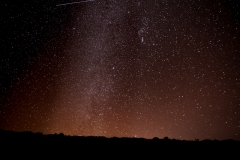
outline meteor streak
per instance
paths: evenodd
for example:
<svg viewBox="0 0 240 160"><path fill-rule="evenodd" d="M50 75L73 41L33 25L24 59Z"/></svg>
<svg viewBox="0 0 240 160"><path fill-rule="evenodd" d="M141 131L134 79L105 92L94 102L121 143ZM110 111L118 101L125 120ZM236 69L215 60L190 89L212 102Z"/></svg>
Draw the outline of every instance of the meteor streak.
<svg viewBox="0 0 240 160"><path fill-rule="evenodd" d="M84 3L93 1L95 0L85 0L87 1L83 1L73 2L61 4L55 5L58 6L63 6L77 4Z"/></svg>

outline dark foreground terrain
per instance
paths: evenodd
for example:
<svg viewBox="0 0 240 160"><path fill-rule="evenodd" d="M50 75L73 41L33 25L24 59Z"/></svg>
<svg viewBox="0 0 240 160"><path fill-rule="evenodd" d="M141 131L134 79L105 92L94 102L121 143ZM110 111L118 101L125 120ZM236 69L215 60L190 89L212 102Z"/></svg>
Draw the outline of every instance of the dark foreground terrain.
<svg viewBox="0 0 240 160"><path fill-rule="evenodd" d="M193 159L204 158L214 158L240 159L240 141L232 140L224 140L220 141L216 140L203 140L201 141L197 140L189 141L170 139L166 137L162 139L156 138L151 139L135 138L118 138L114 137L112 138L100 137L66 136L62 133L45 135L41 133L25 132L17 132L0 130L0 155L6 159L13 157L19 158L21 157L35 159L42 158L47 159L51 158L82 159L96 158L127 159L135 159L139 158L144 159L158 159L181 158L189 158Z"/></svg>

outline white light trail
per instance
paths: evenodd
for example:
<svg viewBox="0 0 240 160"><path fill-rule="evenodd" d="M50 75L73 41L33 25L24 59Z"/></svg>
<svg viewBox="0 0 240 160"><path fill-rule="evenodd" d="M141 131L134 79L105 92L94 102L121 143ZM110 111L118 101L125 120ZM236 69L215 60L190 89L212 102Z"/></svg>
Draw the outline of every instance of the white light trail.
<svg viewBox="0 0 240 160"><path fill-rule="evenodd" d="M84 3L93 1L95 0L87 0L83 1L73 2L61 4L55 5L58 6L63 6L77 4Z"/></svg>

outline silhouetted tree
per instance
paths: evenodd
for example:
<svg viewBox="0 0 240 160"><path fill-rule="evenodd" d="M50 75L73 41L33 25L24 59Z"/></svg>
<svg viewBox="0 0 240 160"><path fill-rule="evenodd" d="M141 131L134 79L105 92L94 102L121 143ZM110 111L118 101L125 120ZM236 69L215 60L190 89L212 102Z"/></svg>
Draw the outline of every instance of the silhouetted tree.
<svg viewBox="0 0 240 160"><path fill-rule="evenodd" d="M167 136L163 138L165 140L169 140L169 138Z"/></svg>
<svg viewBox="0 0 240 160"><path fill-rule="evenodd" d="M159 138L158 137L154 137L153 140L159 140Z"/></svg>
<svg viewBox="0 0 240 160"><path fill-rule="evenodd" d="M59 136L64 136L64 134L62 133L60 133Z"/></svg>

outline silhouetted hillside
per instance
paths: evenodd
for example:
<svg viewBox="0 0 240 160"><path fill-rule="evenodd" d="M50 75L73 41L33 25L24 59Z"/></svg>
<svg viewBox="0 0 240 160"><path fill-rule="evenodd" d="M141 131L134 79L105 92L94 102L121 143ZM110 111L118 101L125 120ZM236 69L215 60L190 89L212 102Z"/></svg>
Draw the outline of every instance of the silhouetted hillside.
<svg viewBox="0 0 240 160"><path fill-rule="evenodd" d="M139 157L146 156L149 158L162 158L167 156L168 158L181 157L197 158L202 157L209 158L210 155L213 158L227 156L226 158L230 159L237 155L234 159L239 158L240 145L240 141L232 140L203 140L201 141L197 139L192 141L170 139L167 137L160 139L156 137L152 139L136 138L119 138L115 137L111 138L90 136L86 137L82 136L66 136L62 133L58 134L51 134L45 135L41 133L25 132L17 132L2 130L0 130L1 155L6 155L9 157L13 157L26 156L33 159L41 157L48 158L45 156L52 156L62 158L62 156L76 156L80 159L86 156L89 158L94 157L102 158L107 157L114 159L120 157L130 158L127 156Z"/></svg>

